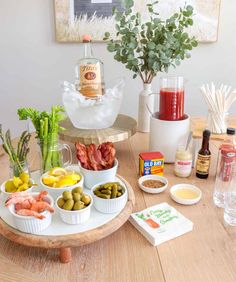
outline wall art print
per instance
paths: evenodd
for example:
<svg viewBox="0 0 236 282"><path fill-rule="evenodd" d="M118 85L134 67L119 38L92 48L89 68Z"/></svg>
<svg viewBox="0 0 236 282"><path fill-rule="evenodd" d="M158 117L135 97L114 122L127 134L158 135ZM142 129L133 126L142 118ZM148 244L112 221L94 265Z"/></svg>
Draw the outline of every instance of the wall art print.
<svg viewBox="0 0 236 282"><path fill-rule="evenodd" d="M56 39L59 42L81 42L83 34L91 34L93 41L102 42L104 32L107 31L114 35L115 34L114 23L114 19L112 15L112 8L114 5L117 9L122 10L121 0L55 0ZM200 42L217 42L220 7L220 0L160 0L157 6L161 17L164 19L169 16L186 3L192 5L194 8L195 13L194 18L194 26L190 28L190 33L196 36ZM140 12L144 20L147 16L146 4L150 2L149 0L134 0L135 10Z"/></svg>

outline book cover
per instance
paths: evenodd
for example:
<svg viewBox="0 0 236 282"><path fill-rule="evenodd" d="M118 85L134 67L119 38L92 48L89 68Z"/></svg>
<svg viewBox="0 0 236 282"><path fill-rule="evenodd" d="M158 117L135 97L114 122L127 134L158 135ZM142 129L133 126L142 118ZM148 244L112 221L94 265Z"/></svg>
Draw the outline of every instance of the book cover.
<svg viewBox="0 0 236 282"><path fill-rule="evenodd" d="M131 214L130 221L143 235L151 244L155 246L172 239L184 234L192 230L193 228L193 223L185 217L174 208L166 203L162 203L157 205L153 206L139 212L134 212L136 213Z"/></svg>

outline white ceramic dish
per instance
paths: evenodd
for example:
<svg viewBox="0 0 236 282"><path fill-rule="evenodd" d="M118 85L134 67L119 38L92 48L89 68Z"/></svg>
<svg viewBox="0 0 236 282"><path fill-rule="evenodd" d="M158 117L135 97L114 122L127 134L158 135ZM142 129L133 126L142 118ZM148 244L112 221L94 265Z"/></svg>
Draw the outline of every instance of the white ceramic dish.
<svg viewBox="0 0 236 282"><path fill-rule="evenodd" d="M97 184L93 186L91 190L92 190L92 194L94 202L94 207L99 211L102 213L108 214L113 213L120 212L124 207L127 201L127 189L125 185L121 184L122 185L124 189L124 193L120 197L112 199L104 199L97 196L93 193L94 190L100 185L108 183L107 181L105 182L97 183Z"/></svg>
<svg viewBox="0 0 236 282"><path fill-rule="evenodd" d="M57 199L65 190L73 191L72 190L77 187L82 187L83 189L84 182L84 178L82 174L76 171L76 173L79 173L81 177L81 180L77 183L75 185L69 186L65 186L60 188L56 188L48 186L43 183L42 178L48 175L48 172L43 174L40 178L40 186L41 186L55 199L53 200Z"/></svg>
<svg viewBox="0 0 236 282"><path fill-rule="evenodd" d="M100 212L95 208L93 203L93 205L91 208L91 215L89 220L83 224L79 225L72 225L65 223L61 220L59 213L57 209L55 209L55 213L52 216L52 221L49 227L41 231L37 232L37 235L44 236L61 236L73 234L77 234L85 232L101 227L105 224L107 224L119 215L120 212L109 214L105 214ZM0 211L1 219L13 228L17 229L12 215L4 205L2 201L2 195L0 195ZM39 180L41 175L39 171L34 171L31 175L35 182L39 184ZM116 176L115 181L121 183L121 185L125 186L125 183L120 178ZM77 171L78 169L78 165L69 166L71 169ZM91 190L84 188L84 193L91 195ZM39 191L43 188L39 187L35 187L35 190Z"/></svg>
<svg viewBox="0 0 236 282"><path fill-rule="evenodd" d="M109 169L97 171L91 170L86 169L81 166L79 162L79 165L80 171L83 175L84 176L84 180L85 186L89 189L90 189L95 185L98 183L103 182L103 183L108 182L112 182L116 179L115 178L117 172L118 164L118 160L116 159L113 167Z"/></svg>
<svg viewBox="0 0 236 282"><path fill-rule="evenodd" d="M82 224L89 220L91 212L91 208L93 204L93 199L91 196L91 195L84 193L86 195L90 197L91 201L89 205L85 208L80 210L72 210L74 211L65 210L59 207L57 203L57 201L62 197L60 196L58 197L56 201L55 205L59 213L60 217L62 221L68 224L74 224L72 225L78 224Z"/></svg>
<svg viewBox="0 0 236 282"><path fill-rule="evenodd" d="M25 216L19 215L15 213L15 208L14 204L11 204L8 208L13 218L14 224L15 224L15 228L23 232L27 233L36 234L39 232L48 228L51 223L52 218L52 214L48 211L45 211L40 213L46 217L43 219L38 219L32 216ZM49 203L52 208L53 206L53 198L49 195L43 198ZM35 192L30 194L33 196L37 196L39 193L37 192Z"/></svg>
<svg viewBox="0 0 236 282"><path fill-rule="evenodd" d="M170 195L173 200L178 203L184 205L191 205L195 204L201 200L202 194L201 190L197 187L193 185L189 184L178 184L173 186L172 186L170 190ZM180 197L176 196L174 192L175 191L179 189L186 189L191 190L197 193L199 195L196 198L192 199L187 199Z"/></svg>
<svg viewBox="0 0 236 282"><path fill-rule="evenodd" d="M147 175L140 177L138 180L139 188L148 193L155 194L163 192L168 186L168 180L164 177L156 175ZM149 188L145 186L142 183L146 180L158 180L164 183L165 185L163 187L159 188Z"/></svg>
<svg viewBox="0 0 236 282"><path fill-rule="evenodd" d="M3 200L6 201L8 197L12 194L14 193L12 193L6 192L5 189L5 185L8 180L4 182L3 182L0 189L1 189L1 192L3 196ZM27 189L27 192L32 192L34 187L36 186L32 186L31 188ZM30 179L31 183L33 184L35 183L33 179L31 177ZM10 178L9 180L11 180Z"/></svg>

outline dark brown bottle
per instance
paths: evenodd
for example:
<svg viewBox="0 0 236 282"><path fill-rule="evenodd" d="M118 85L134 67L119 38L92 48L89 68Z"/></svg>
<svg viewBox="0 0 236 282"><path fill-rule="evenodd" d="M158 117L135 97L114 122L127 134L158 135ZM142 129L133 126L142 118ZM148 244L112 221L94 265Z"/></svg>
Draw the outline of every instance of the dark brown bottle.
<svg viewBox="0 0 236 282"><path fill-rule="evenodd" d="M199 178L204 179L208 178L210 165L211 157L211 153L209 149L209 141L211 133L209 130L205 130L204 129L203 134L202 146L198 153L197 161L196 166L196 176Z"/></svg>

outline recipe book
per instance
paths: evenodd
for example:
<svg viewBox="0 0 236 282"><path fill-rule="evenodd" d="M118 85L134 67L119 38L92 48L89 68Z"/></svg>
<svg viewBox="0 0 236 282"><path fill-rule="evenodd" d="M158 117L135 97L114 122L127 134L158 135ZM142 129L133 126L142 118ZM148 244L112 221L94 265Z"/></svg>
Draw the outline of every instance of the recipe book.
<svg viewBox="0 0 236 282"><path fill-rule="evenodd" d="M131 214L129 221L135 226L151 244L155 246L172 239L184 234L193 230L193 224L190 220L186 218L174 208L166 203L162 203L157 205L153 206L139 212Z"/></svg>

